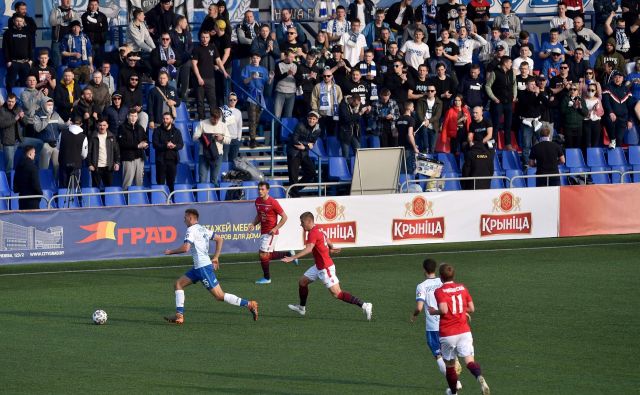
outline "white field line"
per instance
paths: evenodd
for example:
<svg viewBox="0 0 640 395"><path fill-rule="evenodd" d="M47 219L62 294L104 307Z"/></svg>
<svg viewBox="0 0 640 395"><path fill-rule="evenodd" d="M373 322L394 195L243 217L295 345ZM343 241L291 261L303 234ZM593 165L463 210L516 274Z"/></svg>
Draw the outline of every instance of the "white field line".
<svg viewBox="0 0 640 395"><path fill-rule="evenodd" d="M382 254L374 255L342 256L337 256L331 257L335 260L342 260L368 258L368 259L377 258L383 258L405 256L412 256L429 254L430 255L455 254L478 253L483 252L497 252L554 249L575 248L609 246L640 244L640 242L615 242L611 243L602 243L582 244L555 246L547 246L527 247L484 249L453 251L437 251L410 253ZM104 272L117 271L140 270L152 270L173 268L188 267L193 265L172 265L164 266L134 267L93 269L84 269L72 270L17 273L0 274L0 277L41 275L56 274L79 273ZM230 265L253 264L257 263L257 259L250 261L243 261L223 263L221 265Z"/></svg>

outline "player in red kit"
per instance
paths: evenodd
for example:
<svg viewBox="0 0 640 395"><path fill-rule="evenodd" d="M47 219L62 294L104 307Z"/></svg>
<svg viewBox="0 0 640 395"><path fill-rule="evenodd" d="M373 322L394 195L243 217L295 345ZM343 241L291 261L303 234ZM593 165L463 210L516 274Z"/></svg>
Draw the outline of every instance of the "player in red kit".
<svg viewBox="0 0 640 395"><path fill-rule="evenodd" d="M308 285L317 280L322 281L332 295L337 298L347 303L356 305L362 308L367 320L371 320L372 314L372 304L363 302L363 301L347 292L341 290L337 276L335 266L330 256L330 252L339 253L340 249L335 249L323 231L315 225L313 213L305 212L300 216L301 226L307 233L304 249L293 256L283 258L282 262L291 262L310 253L313 253L315 264L309 268L299 280L299 289L300 305L287 305L290 309L297 312L301 315L306 315L306 302L308 294Z"/></svg>
<svg viewBox="0 0 640 395"><path fill-rule="evenodd" d="M256 281L256 284L270 284L271 280L269 268L270 261L273 259L280 259L288 255L286 253L274 251L276 245L279 229L287 222L287 216L280 205L278 201L269 195L270 185L266 182L262 181L258 183L258 190L259 196L255 201L256 212L257 212L255 219L249 227L250 231L254 230L257 224L261 224L261 238L259 250L259 257L264 277ZM278 215L280 219L278 222Z"/></svg>
<svg viewBox="0 0 640 395"><path fill-rule="evenodd" d="M434 294L438 305L438 309L430 307L428 312L432 315L440 315L440 325L439 329L440 335L441 351L446 367L446 377L449 388L446 393L450 395L457 393L458 374L455 369L456 356L463 358L468 369L476 378L481 387L483 395L490 395L489 387L481 373L480 365L474 361L473 339L468 321L469 314L475 311L474 303L466 287L462 284L454 282L455 269L449 264L441 264L439 271L440 277L443 283L442 287L435 290Z"/></svg>

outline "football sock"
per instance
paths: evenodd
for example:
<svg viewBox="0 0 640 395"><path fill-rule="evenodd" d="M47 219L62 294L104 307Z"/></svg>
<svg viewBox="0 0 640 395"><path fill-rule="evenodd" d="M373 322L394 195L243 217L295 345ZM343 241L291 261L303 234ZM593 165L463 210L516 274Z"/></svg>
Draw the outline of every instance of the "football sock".
<svg viewBox="0 0 640 395"><path fill-rule="evenodd" d="M176 309L177 313L184 314L184 305L185 297L184 290L177 290L175 291Z"/></svg>
<svg viewBox="0 0 640 395"><path fill-rule="evenodd" d="M247 305L248 301L241 298L235 295L229 293L225 293L224 298L224 302L237 306L241 306L242 307Z"/></svg>
<svg viewBox="0 0 640 395"><path fill-rule="evenodd" d="M453 395L457 392L457 386L458 376L455 370L455 367L446 367L446 379L449 387Z"/></svg>
<svg viewBox="0 0 640 395"><path fill-rule="evenodd" d="M438 367L440 371L443 375L446 375L446 366L444 361L443 358L437 358L436 360Z"/></svg>
<svg viewBox="0 0 640 395"><path fill-rule="evenodd" d="M287 256L288 255L284 252L272 252L270 256L270 259L274 260L278 260L283 258Z"/></svg>
<svg viewBox="0 0 640 395"><path fill-rule="evenodd" d="M305 306L306 304L307 299L309 291L308 286L299 286L299 292L300 302L300 306Z"/></svg>
<svg viewBox="0 0 640 395"><path fill-rule="evenodd" d="M481 375L481 369L479 364L475 362L469 362L467 365L468 370L473 374L476 378Z"/></svg>
<svg viewBox="0 0 640 395"><path fill-rule="evenodd" d="M260 261L263 272L263 275L265 279L270 279L270 272L269 268L270 258L268 257L262 258L264 257L260 257Z"/></svg>
<svg viewBox="0 0 640 395"><path fill-rule="evenodd" d="M358 305L360 307L362 307L363 303L363 301L347 292L341 291L338 295L338 299L339 299L347 303Z"/></svg>

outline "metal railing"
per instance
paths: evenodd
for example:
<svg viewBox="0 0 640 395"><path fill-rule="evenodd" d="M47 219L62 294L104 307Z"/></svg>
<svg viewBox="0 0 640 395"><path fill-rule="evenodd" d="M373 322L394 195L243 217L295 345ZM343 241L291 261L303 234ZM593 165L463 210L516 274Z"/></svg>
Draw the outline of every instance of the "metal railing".
<svg viewBox="0 0 640 395"><path fill-rule="evenodd" d="M630 182L630 183L634 183L632 175L639 174L640 174L640 171L636 171L638 170L634 171L628 171L622 172L620 183L626 183L624 179L628 176L631 181Z"/></svg>
<svg viewBox="0 0 640 395"><path fill-rule="evenodd" d="M291 189L295 187L305 187L309 186L318 188L318 196L322 196L322 190L324 190L324 196L327 196L327 187L334 186L347 185L351 185L351 182L347 182L341 181L343 182L327 182L305 183L296 183L291 185L286 188L286 197L291 199L290 193Z"/></svg>
<svg viewBox="0 0 640 395"><path fill-rule="evenodd" d="M0 194L0 201L8 201L7 211L11 211L11 206L12 200L31 199L40 198L45 200L47 204L48 207L50 202L50 201L46 196L42 195L29 195L21 196L17 195L11 196L1 196Z"/></svg>
<svg viewBox="0 0 640 395"><path fill-rule="evenodd" d="M143 190L130 190L102 192L77 193L69 194L59 194L52 196L48 203L48 207L49 209L53 208L52 203L59 200L59 198L75 198L73 197L81 198L93 196L121 195L125 195L145 193L162 193L165 197L168 196L164 189L145 189ZM82 207L92 207L90 206L84 206L84 201Z"/></svg>
<svg viewBox="0 0 640 395"><path fill-rule="evenodd" d="M447 181L473 181L474 189L475 191L476 187L476 180L491 180L496 179L505 180L509 183L504 186L508 188L511 184L511 179L505 176L493 176L469 177L457 177L435 178L418 179L406 180L400 185L399 192L403 192L407 188L409 184L424 183L432 182L437 183L443 183Z"/></svg>
<svg viewBox="0 0 640 395"><path fill-rule="evenodd" d="M536 174L528 175L518 175L511 177L510 182L510 188L513 184L514 180L520 179L539 178L550 178L552 177L561 179L562 177L577 176L585 176L583 177L602 174L603 175L612 175L617 174L621 176L621 180L617 183L623 183L623 172L614 170L610 170L606 171L592 171L576 172L564 173L552 174L548 174L534 175ZM614 183L610 180L612 185Z"/></svg>
<svg viewBox="0 0 640 395"><path fill-rule="evenodd" d="M250 185L248 186L220 187L203 188L183 189L179 190L175 190L168 195L166 202L166 204L172 204L172 199L175 195L185 193L210 192L236 190L254 189L258 189L258 185ZM282 189L286 192L287 190L283 185L274 184L270 185L270 189L278 188Z"/></svg>

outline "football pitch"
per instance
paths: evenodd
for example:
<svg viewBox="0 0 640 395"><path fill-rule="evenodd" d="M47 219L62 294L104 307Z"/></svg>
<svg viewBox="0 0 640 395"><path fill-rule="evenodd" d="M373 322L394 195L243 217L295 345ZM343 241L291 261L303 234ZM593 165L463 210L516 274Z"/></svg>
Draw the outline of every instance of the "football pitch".
<svg viewBox="0 0 640 395"><path fill-rule="evenodd" d="M59 265L0 266L0 393L14 394L121 393L125 394L194 393L266 394L444 394L446 383L424 342L424 315L412 324L408 321L415 304L415 286L424 279L420 263L426 256L455 265L457 281L466 283L477 307L471 323L477 359L494 394L595 394L638 393L640 378L635 363L640 322L638 313L640 237L636 235L524 241L473 243L346 250L335 260L342 288L373 304L373 321L367 322L360 308L333 299L320 283L311 285L305 318L289 311L286 304L298 302L297 279L312 263L302 259L300 266L272 262L272 284L263 287L252 283L262 275L255 255L223 255L218 276L224 291L260 302L260 319L253 323L249 311L216 301L199 285L187 287L184 326L166 324L161 317L174 313L173 281L190 267L190 256L144 260L88 262ZM460 394L478 394L480 388L466 368L461 377L464 387ZM93 325L90 314L100 308L110 315L106 326Z"/></svg>

